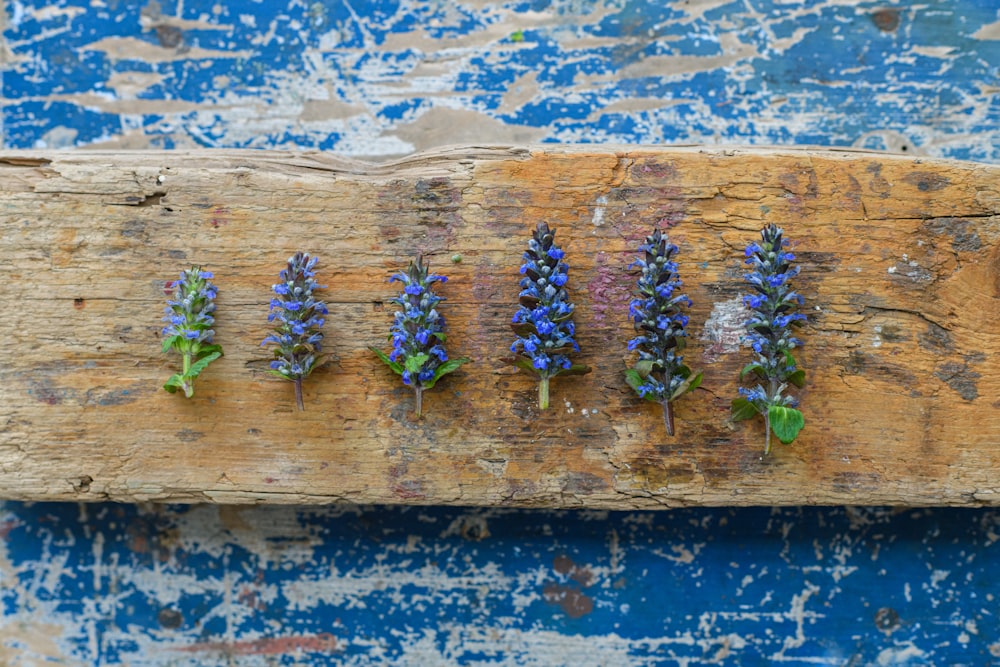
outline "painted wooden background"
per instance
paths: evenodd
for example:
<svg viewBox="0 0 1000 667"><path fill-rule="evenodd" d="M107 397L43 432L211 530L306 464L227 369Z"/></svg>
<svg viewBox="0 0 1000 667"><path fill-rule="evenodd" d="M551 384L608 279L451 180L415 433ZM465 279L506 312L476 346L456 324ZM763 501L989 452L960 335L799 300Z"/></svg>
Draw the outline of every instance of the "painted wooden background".
<svg viewBox="0 0 1000 667"><path fill-rule="evenodd" d="M784 509L684 510L661 513L540 512L430 508L270 509L4 503L0 532L0 662L11 665L575 664L580 665L983 665L1000 660L995 510ZM1 130L5 148L309 147L377 160L453 142L779 143L866 147L1000 163L1000 16L994 0L920 3L827 1L549 2L159 2L7 1L4 14ZM24 327L44 326L44 314L30 313Z"/></svg>

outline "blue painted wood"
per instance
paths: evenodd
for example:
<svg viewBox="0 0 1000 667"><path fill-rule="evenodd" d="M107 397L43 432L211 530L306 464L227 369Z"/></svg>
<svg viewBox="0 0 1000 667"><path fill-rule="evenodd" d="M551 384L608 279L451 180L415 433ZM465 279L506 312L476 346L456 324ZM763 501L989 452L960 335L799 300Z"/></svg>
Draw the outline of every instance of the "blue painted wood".
<svg viewBox="0 0 1000 667"><path fill-rule="evenodd" d="M271 664L371 665L378 664L771 665L986 665L1000 658L1000 619L996 612L999 513L991 511L783 508L632 513L477 510L453 508L221 508L9 503L3 516L2 602L5 622L0 651L19 649L22 660L54 658L74 664L187 665ZM45 635L24 636L43 627Z"/></svg>
<svg viewBox="0 0 1000 667"><path fill-rule="evenodd" d="M476 664L487 665L983 665L1000 662L996 568L999 513L991 511L852 509L726 509L624 514L419 508L252 508L4 503L0 516L0 663L110 665ZM791 0L581 3L568 0L497 3L318 1L151 2L10 0L4 29L3 147L221 147L316 148L381 159L452 141L814 144L888 149L947 157L1000 162L1000 13L995 0L911 4Z"/></svg>
<svg viewBox="0 0 1000 667"><path fill-rule="evenodd" d="M567 142L812 144L902 150L919 154L989 161L1000 160L1000 26L996 0L933 1L915 6L876 2L707 0L669 3L635 0L605 5L560 0L506 3L388 2L208 2L93 3L83 0L13 1L5 37L13 60L2 80L6 147L57 147L87 145L320 148L352 155L386 157L448 141L477 140Z"/></svg>

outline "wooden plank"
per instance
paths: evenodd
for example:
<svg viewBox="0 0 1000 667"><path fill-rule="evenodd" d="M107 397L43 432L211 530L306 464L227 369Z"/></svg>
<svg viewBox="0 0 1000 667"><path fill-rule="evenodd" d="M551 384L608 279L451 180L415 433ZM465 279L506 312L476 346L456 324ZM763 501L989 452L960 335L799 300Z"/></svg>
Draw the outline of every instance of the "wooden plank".
<svg viewBox="0 0 1000 667"><path fill-rule="evenodd" d="M524 149L458 148L375 167L323 155L241 151L0 154L0 216L7 278L0 290L8 361L0 372L0 496L14 499L326 503L333 501L618 508L720 505L863 503L954 505L997 504L997 364L1000 167L857 152L682 148L549 147ZM742 249L770 220L784 226L803 268L797 283L810 313L800 360L808 381L800 395L807 425L797 441L762 460L763 425L728 421L728 406L748 354L739 344ZM677 403L678 436L667 438L655 407L638 399L625 384L627 305L633 278L626 270L639 241L656 225L669 230L693 302L689 363L705 371L704 387ZM523 246L537 220L549 221L567 251L579 338L591 375L552 381L553 409L538 412L533 377L505 365ZM383 343L391 319L389 275L419 252L453 279L443 287L451 353L475 359L425 395L425 419L411 419L411 394L366 348ZM295 411L291 386L260 373L269 289L286 257L299 249L315 253L331 314L325 330L338 359L306 382L306 412ZM192 401L160 390L174 363L158 349L164 283L191 263L213 269L219 289L217 335L227 354L200 378Z"/></svg>

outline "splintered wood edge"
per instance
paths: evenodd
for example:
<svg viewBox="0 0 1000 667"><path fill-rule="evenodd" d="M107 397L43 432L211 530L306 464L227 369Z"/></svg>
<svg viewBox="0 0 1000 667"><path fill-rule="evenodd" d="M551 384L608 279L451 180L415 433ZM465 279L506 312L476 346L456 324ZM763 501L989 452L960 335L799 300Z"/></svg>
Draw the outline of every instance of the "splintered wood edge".
<svg viewBox="0 0 1000 667"><path fill-rule="evenodd" d="M1000 332L1000 166L840 149L604 146L460 146L374 165L313 152L215 150L172 152L0 152L0 251L10 274L0 289L4 312L26 314L0 322L9 353L0 384L0 497L12 499L278 503L347 502L629 509L706 505L887 504L898 505L1000 505L997 482L997 360ZM748 352L741 344L743 249L768 221L784 226L803 272L795 280L809 316L798 357L808 376L801 398L807 426L796 441L763 458L761 420L734 424L727 417ZM666 437L658 408L637 398L625 383L628 304L634 277L625 269L652 228L662 228L682 248L677 258L692 306L686 362L706 374L703 387L676 403L678 436ZM537 411L535 379L506 365L522 250L538 220L548 221L566 251L582 362L595 369L587 377L554 379L550 411ZM442 288L451 356L475 359L425 395L426 419L412 421L410 392L366 348L385 346L394 290L385 279L418 253L452 279ZM299 249L315 253L331 313L324 333L336 359L306 381L306 412L295 412L290 386L261 374L269 288L287 256ZM158 350L164 283L192 263L213 269L220 292L216 332L227 353L199 378L196 397L189 401L159 389L175 364Z"/></svg>

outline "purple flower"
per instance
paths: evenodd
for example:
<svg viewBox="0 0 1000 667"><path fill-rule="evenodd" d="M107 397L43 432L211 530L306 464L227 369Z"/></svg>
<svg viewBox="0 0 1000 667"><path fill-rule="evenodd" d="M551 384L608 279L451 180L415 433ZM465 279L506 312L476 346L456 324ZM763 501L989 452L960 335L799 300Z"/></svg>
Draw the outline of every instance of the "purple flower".
<svg viewBox="0 0 1000 667"><path fill-rule="evenodd" d="M677 263L672 259L679 250L657 229L638 249L646 255L631 264L641 270L636 285L637 296L630 303L629 316L638 335L628 342L629 351L639 351L640 361L653 363L651 371L639 366L626 373L626 380L642 398L652 401L669 403L673 396L673 378L680 378L681 382L692 373L683 363L683 357L676 353L684 348L687 335L685 328L689 319L682 311L682 307L690 307L691 303L687 296L678 292L683 283L677 273ZM672 419L668 406L664 406L668 433L672 434Z"/></svg>
<svg viewBox="0 0 1000 667"><path fill-rule="evenodd" d="M182 388L186 397L193 396L195 378L207 364L222 355L221 347L212 343L215 306L213 302L217 295L217 289L209 282L213 277L212 272L203 270L199 267L193 267L182 272L178 280L167 283L167 293L173 292L173 299L168 299L163 320L169 324L163 328L163 352L175 351L184 358L183 371L172 376L163 387L172 394Z"/></svg>
<svg viewBox="0 0 1000 667"><path fill-rule="evenodd" d="M758 402L763 403L767 401L767 396L765 390L759 385L751 389L748 389L744 387L739 387L738 392L747 400L751 402Z"/></svg>
<svg viewBox="0 0 1000 667"><path fill-rule="evenodd" d="M555 244L555 232L544 223L539 223L529 241L521 271L525 276L520 281L522 299L527 298L538 302L531 306L522 305L514 315L513 324L531 324L534 330L526 333L515 327L520 336L512 348L529 361L539 376L539 406L548 407L548 379L573 368L573 364L564 353L550 355L545 350L568 347L575 350L580 348L573 339L575 332L572 320L573 306L563 288L567 284L569 268L564 261L567 252ZM586 373L581 365L575 369Z"/></svg>
<svg viewBox="0 0 1000 667"><path fill-rule="evenodd" d="M550 378L568 370L575 372L588 372L585 366L574 367L566 353L548 354L546 350L566 348L580 349L573 338L576 332L571 319L574 308L564 288L568 279L568 267L564 261L565 251L554 244L555 232L544 223L539 223L528 243L528 250L523 254L524 262L520 272L526 276L519 281L521 299L530 300L531 306L521 305L513 317L514 327L519 336L511 348L523 359L531 361L531 366L539 376L539 403L542 408L548 407L548 382ZM534 331L525 332L520 325L533 324Z"/></svg>
<svg viewBox="0 0 1000 667"><path fill-rule="evenodd" d="M450 360L441 342L444 338L445 320L435 308L443 299L430 288L433 282L447 282L447 276L429 274L429 267L419 256L405 271L392 274L390 282L403 282L402 292L390 301L401 309L394 313L389 335L393 348L389 355L374 347L369 348L395 372L401 376L404 383L414 389L416 397L416 413L419 418L422 409L421 392L432 387L442 376L455 370L469 359Z"/></svg>
<svg viewBox="0 0 1000 667"><path fill-rule="evenodd" d="M764 415L767 426L765 453L769 452L771 427L771 408L794 408L798 401L782 394L789 385L802 386L803 376L790 352L802 342L791 334L791 328L806 320L806 315L793 311L796 306L802 305L803 299L791 289L788 281L799 273L801 267L789 267L788 263L795 259L793 254L780 250L788 245L781 229L770 223L761 232L761 241L749 244L746 249L747 264L753 265L754 270L745 276L746 282L753 288L753 292L743 296L743 303L751 311L746 338L754 353L754 361L746 367L744 374L750 373L763 382L750 389L739 387L740 398L733 401L733 416L739 419L747 418L756 412ZM794 438L803 422L800 412L793 422L784 422L774 431L787 442ZM775 411L775 419L791 419L787 410ZM746 409L748 403L754 405L754 411Z"/></svg>
<svg viewBox="0 0 1000 667"><path fill-rule="evenodd" d="M279 298L271 298L268 322L277 321L274 334L267 336L261 344L275 344L274 359L270 365L274 375L294 382L298 408L302 410L301 382L321 363L322 358L318 355L323 334L319 330L326 321L320 315L329 314L326 305L314 299L313 290L324 288L314 281L317 258L300 252L289 258L286 267L279 272L281 282L272 286L272 290Z"/></svg>
<svg viewBox="0 0 1000 667"><path fill-rule="evenodd" d="M681 281L677 280L676 282L668 282L657 286L655 290L656 296L662 299L669 299L676 287L681 285Z"/></svg>

